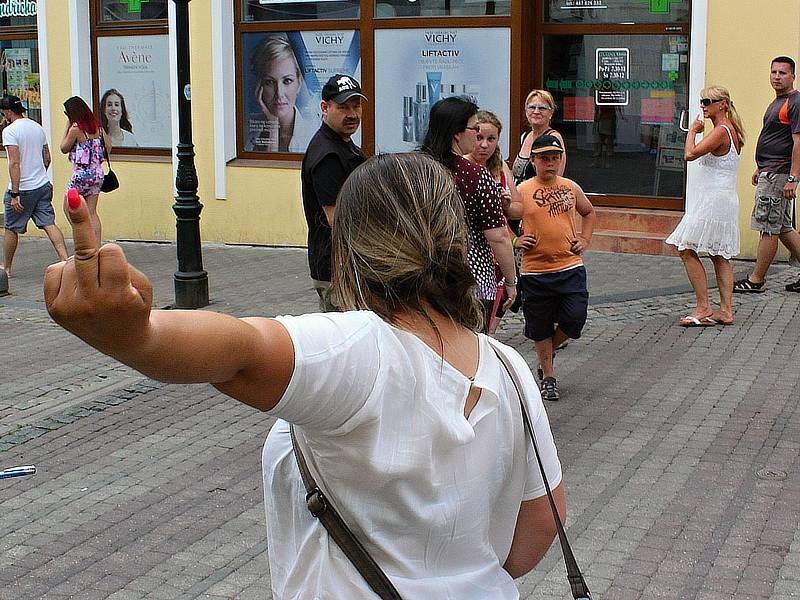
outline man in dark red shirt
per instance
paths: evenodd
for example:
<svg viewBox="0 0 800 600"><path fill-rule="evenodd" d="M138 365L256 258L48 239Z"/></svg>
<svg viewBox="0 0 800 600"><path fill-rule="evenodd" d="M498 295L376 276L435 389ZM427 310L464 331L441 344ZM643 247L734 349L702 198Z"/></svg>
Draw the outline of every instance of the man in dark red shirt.
<svg viewBox="0 0 800 600"><path fill-rule="evenodd" d="M750 276L735 282L733 291L739 293L764 292L766 274L776 254L779 240L783 243L795 260L800 259L800 234L796 231L793 216L800 173L800 92L794 88L795 74L795 61L782 55L771 62L770 81L777 97L769 106L764 116L762 129L756 145L756 159L757 167L752 178L753 185L757 186L750 228L760 232L756 264ZM789 291L800 292L800 280L785 287Z"/></svg>

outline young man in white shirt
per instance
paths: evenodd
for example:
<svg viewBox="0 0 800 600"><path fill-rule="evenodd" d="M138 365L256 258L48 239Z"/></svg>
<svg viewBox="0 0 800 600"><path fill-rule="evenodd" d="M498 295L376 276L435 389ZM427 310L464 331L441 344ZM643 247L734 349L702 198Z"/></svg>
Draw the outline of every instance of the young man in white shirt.
<svg viewBox="0 0 800 600"><path fill-rule="evenodd" d="M65 261L68 256L63 235L55 223L55 215L52 204L53 187L46 175L51 159L44 130L38 123L24 116L25 108L17 96L4 96L0 101L0 109L8 125L2 131L2 142L7 152L10 183L4 197L4 262L0 267L10 277L13 258L17 248L19 233L26 233L28 221L32 219L35 225L47 234L60 260Z"/></svg>

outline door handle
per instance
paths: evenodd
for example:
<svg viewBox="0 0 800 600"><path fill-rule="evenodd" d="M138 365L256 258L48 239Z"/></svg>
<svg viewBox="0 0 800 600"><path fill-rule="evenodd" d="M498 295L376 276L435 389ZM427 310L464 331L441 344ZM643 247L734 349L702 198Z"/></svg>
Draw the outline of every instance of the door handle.
<svg viewBox="0 0 800 600"><path fill-rule="evenodd" d="M688 114L688 110L682 110L679 120L679 128L683 131L688 133L689 131ZM686 123L686 126L684 126L684 119Z"/></svg>

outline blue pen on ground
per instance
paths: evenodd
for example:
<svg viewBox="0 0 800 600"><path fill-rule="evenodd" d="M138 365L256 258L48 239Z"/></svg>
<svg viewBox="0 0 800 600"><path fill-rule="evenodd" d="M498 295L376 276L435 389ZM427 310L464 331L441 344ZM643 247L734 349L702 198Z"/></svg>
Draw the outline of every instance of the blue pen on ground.
<svg viewBox="0 0 800 600"><path fill-rule="evenodd" d="M26 476L35 474L36 470L36 467L32 465L26 466L14 467L0 471L0 479L4 479L9 478Z"/></svg>

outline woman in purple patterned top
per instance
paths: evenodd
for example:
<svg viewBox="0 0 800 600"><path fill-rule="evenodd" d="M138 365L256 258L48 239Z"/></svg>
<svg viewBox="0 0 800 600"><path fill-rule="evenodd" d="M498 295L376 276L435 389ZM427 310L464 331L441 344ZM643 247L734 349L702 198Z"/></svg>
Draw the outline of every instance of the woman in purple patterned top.
<svg viewBox="0 0 800 600"><path fill-rule="evenodd" d="M505 221L499 189L489 172L482 166L471 162L461 156L473 150L480 129L477 123L478 106L462 97L449 97L438 102L431 108L428 127L421 150L440 162L452 172L458 190L464 203L467 220L469 245L468 262L476 283L476 295L485 307L485 328L488 323L497 287L494 264L496 258L505 279L505 285L508 296L503 308L508 308L517 296L515 264L512 247L505 228Z"/></svg>

